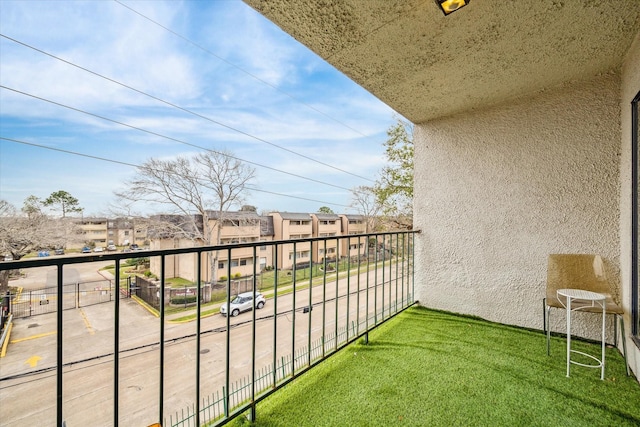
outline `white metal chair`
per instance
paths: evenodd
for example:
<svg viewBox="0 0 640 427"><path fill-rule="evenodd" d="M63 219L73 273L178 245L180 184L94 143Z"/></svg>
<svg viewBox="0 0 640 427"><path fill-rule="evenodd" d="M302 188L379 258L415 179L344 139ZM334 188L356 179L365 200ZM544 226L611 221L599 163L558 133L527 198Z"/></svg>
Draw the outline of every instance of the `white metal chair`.
<svg viewBox="0 0 640 427"><path fill-rule="evenodd" d="M622 307L614 301L609 283L607 279L603 261L599 255L589 254L550 254L548 260L546 296L543 300L543 314L544 330L546 334L547 348L547 354L550 355L550 307L565 309L564 305L558 300L557 289L580 289L603 294L606 298L606 314L614 314L618 321L614 326L615 333L614 342L617 347L617 327L619 323L622 339L623 355L625 359L626 376L630 375L627 357L623 311ZM602 313L601 308L588 306L581 309L581 311Z"/></svg>

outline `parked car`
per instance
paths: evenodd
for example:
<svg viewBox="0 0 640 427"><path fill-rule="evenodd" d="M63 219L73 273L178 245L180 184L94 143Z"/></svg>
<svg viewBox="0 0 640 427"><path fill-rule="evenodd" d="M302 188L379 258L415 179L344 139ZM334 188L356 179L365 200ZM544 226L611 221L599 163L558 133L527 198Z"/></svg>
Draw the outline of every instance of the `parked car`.
<svg viewBox="0 0 640 427"><path fill-rule="evenodd" d="M91 253L91 248L87 246L86 246L82 248L81 252L84 253Z"/></svg>
<svg viewBox="0 0 640 427"><path fill-rule="evenodd" d="M238 315L242 312L251 310L254 305L253 302L253 292L246 292L237 295L229 304L229 310L232 316L234 317ZM259 309L263 308L266 303L266 299L264 297L261 293L256 293L255 306L258 310ZM225 317L227 313L227 306L225 302L220 308L220 313Z"/></svg>
<svg viewBox="0 0 640 427"><path fill-rule="evenodd" d="M134 251L138 250L140 249L138 244L131 244L130 247L131 250Z"/></svg>
<svg viewBox="0 0 640 427"><path fill-rule="evenodd" d="M55 254L56 255L63 255L65 254L65 250L62 248L57 248L57 250L56 248L54 252Z"/></svg>
<svg viewBox="0 0 640 427"><path fill-rule="evenodd" d="M93 251L96 252L102 252L105 250L100 246L96 246Z"/></svg>
<svg viewBox="0 0 640 427"><path fill-rule="evenodd" d="M106 247L107 252L108 251L116 251L117 249L117 247L115 245L111 244Z"/></svg>
<svg viewBox="0 0 640 427"><path fill-rule="evenodd" d="M50 254L48 250L40 250L37 255L39 256L37 257L48 257Z"/></svg>

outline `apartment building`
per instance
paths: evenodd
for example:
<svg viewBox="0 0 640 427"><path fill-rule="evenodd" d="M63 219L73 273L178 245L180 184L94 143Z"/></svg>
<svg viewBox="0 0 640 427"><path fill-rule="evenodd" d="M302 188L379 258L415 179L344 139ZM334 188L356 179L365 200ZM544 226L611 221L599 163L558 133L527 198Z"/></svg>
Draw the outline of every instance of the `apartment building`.
<svg viewBox="0 0 640 427"><path fill-rule="evenodd" d="M312 222L312 231L313 237L336 237L336 239L330 239L325 241L312 243L312 262L319 263L326 261L336 261L341 255L341 247L344 246L344 241L338 238L342 233L342 228L340 216L336 214L316 213L311 214Z"/></svg>
<svg viewBox="0 0 640 427"><path fill-rule="evenodd" d="M367 232L367 226L365 217L361 215L343 214L339 215L341 223L341 233L343 236L347 236L363 234ZM360 237L343 240L341 247L340 255L343 257L348 257L355 258L367 254L367 237Z"/></svg>
<svg viewBox="0 0 640 427"><path fill-rule="evenodd" d="M113 244L117 246L128 246L132 244L136 244L141 247L148 245L148 232L149 220L145 218L117 218L113 219L109 219L107 223L107 229L108 237L107 244Z"/></svg>
<svg viewBox="0 0 640 427"><path fill-rule="evenodd" d="M218 220L218 213L209 213L212 221L212 232L215 236L220 230L220 243L224 245L248 243L254 243L273 240L274 235L273 228L273 221L271 217L264 217L250 211L226 212L223 221ZM249 276L254 274L254 256L252 247L241 247L230 250L218 251L217 263L218 277L226 276L231 270L231 275ZM255 261L258 264L255 271L260 272L272 264L271 246L265 245L258 248Z"/></svg>
<svg viewBox="0 0 640 427"><path fill-rule="evenodd" d="M312 218L309 213L273 212L268 215L273 218L274 234L276 240L292 240L309 238L313 237L313 227ZM297 243L287 243L279 246L278 250L277 259L274 259L274 265L281 269L289 269L296 265L307 265L312 262L311 249L312 251L311 242L301 242Z"/></svg>
<svg viewBox="0 0 640 427"><path fill-rule="evenodd" d="M269 267L276 267L280 269L291 269L294 265L307 266L311 263L321 263L325 261L335 261L344 257L356 258L367 253L367 237L347 238L351 235L365 234L366 225L362 216L354 215L315 213L271 212L266 217L250 211L226 212L221 219L217 212L208 212L212 241L216 241L217 232L220 232L220 245L237 245L241 246L217 251L213 254L204 256L201 262L201 276L204 281L209 281L211 276L215 280L232 276L251 276L255 270L260 272ZM193 237L200 234L202 229L202 218L198 216L193 218L176 215L157 215L152 218L151 249L168 249L201 245L202 241ZM166 277L181 277L195 282L197 275L197 260L194 254L168 256L165 263ZM243 243L267 242L275 240L291 241L278 246L277 257L271 245L259 246L254 259L253 247L241 247ZM157 274L160 268L159 260L151 260L151 271ZM315 237L330 237L327 241L317 242L301 241ZM194 233L193 226L199 227L200 232Z"/></svg>
<svg viewBox="0 0 640 427"><path fill-rule="evenodd" d="M85 245L93 243L96 246L101 246L103 247L107 245L108 235L108 219L103 217L87 217L78 219L77 224L81 238L76 242L68 246L77 249Z"/></svg>
<svg viewBox="0 0 640 427"><path fill-rule="evenodd" d="M231 245L274 240L274 230L272 218L249 211L238 211L236 212L226 212L221 219L217 212L207 212L213 242L220 232L220 245ZM203 245L202 239L194 237L202 233L202 216L197 215L193 218L177 215L157 215L152 218L154 224L151 236L151 249L169 249ZM200 273L203 281L216 281L223 277L236 276L251 276L254 272L253 247L236 247L203 254ZM193 254L166 256L165 265L166 278L179 277L192 281L197 281L197 257ZM273 265L271 245L258 246L254 268L259 272ZM160 259L150 259L150 270L156 275L160 270ZM194 225L198 228L198 233L194 232Z"/></svg>

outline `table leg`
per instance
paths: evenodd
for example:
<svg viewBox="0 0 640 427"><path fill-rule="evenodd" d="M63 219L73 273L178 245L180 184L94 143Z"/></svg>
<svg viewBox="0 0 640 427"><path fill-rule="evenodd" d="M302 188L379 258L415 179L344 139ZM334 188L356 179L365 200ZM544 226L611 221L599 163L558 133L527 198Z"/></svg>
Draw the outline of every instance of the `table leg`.
<svg viewBox="0 0 640 427"><path fill-rule="evenodd" d="M604 380L605 370L605 330L606 308L606 304L604 301L602 304L602 335L601 340L602 338L601 347L602 345L601 354L601 380Z"/></svg>
<svg viewBox="0 0 640 427"><path fill-rule="evenodd" d="M567 308L566 312L567 318L567 371L566 376L569 377L570 375L571 353L571 301L571 297L567 297Z"/></svg>

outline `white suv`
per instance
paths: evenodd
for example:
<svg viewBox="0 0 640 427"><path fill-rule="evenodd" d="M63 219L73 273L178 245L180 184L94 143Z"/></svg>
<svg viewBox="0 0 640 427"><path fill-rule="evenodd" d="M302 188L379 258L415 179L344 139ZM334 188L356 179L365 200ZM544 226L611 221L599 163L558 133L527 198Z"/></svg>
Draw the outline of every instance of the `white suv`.
<svg viewBox="0 0 640 427"><path fill-rule="evenodd" d="M229 309L231 316L235 317L242 312L251 310L254 304L252 303L253 297L253 292L246 292L237 295L229 304ZM255 307L259 309L263 308L266 302L266 300L261 293L256 293ZM223 303L220 307L220 312L223 316L227 316L227 304Z"/></svg>

